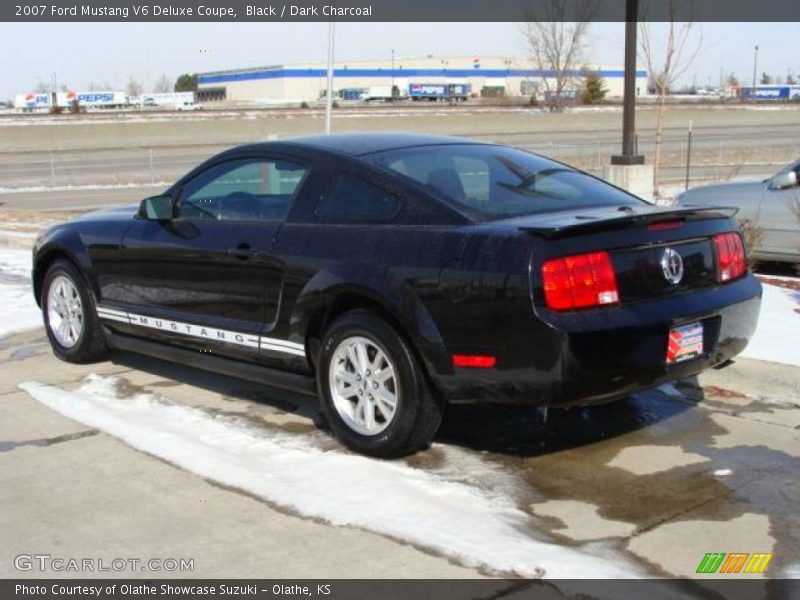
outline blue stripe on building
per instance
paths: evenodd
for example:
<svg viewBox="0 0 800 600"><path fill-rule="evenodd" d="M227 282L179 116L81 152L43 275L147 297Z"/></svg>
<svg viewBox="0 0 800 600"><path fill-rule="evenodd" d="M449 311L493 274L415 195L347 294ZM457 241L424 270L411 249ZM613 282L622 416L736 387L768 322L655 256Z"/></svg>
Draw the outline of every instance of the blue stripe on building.
<svg viewBox="0 0 800 600"><path fill-rule="evenodd" d="M513 77L555 77L555 71L534 69L393 69L354 69L340 68L334 70L334 77L358 77L367 78L376 77L415 78L419 79L440 77L459 78L488 77L492 78ZM229 73L198 75L198 84L208 84L269 79L292 78L318 78L327 76L326 69L309 68L307 69L275 69ZM624 70L601 70L597 72L602 78L624 78ZM571 70L568 76L579 77L585 74L579 70ZM643 70L635 72L637 77L647 77L647 72Z"/></svg>

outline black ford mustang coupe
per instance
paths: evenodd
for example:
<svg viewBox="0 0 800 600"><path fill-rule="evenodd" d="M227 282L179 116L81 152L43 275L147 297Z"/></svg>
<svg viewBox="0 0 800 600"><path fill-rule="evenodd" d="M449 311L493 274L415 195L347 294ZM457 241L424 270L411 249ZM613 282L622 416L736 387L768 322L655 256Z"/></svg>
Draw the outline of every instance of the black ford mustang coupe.
<svg viewBox="0 0 800 600"><path fill-rule="evenodd" d="M724 363L743 349L756 328L761 286L747 270L744 246L729 209L694 207L660 209L584 173L522 150L452 138L418 135L376 134L310 137L238 147L209 159L159 196L147 198L138 206L100 211L50 229L38 239L34 251L34 289L55 355L72 363L102 360L111 348L125 349L317 395L331 428L343 443L365 454L394 458L423 448L436 433L447 401L479 401L561 406L605 402Z"/></svg>

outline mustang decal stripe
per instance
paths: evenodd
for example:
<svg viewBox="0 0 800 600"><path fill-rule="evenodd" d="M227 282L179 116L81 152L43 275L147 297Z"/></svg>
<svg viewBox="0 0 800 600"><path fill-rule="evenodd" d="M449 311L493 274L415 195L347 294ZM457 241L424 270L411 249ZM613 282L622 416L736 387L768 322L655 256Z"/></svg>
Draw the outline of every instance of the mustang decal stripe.
<svg viewBox="0 0 800 600"><path fill-rule="evenodd" d="M100 318L102 319L121 322L126 323L130 323L129 319L126 317L121 317L113 315L107 315L99 314Z"/></svg>
<svg viewBox="0 0 800 600"><path fill-rule="evenodd" d="M294 348L289 348L289 347L271 344L264 341L266 338L261 337L261 348L264 349L279 352L290 354L298 356L305 356L305 350L301 350Z"/></svg>
<svg viewBox="0 0 800 600"><path fill-rule="evenodd" d="M99 306L96 312L101 319L126 323L131 325L171 332L192 337L294 355L305 357L305 345L290 341L227 330L156 317L126 312Z"/></svg>
<svg viewBox="0 0 800 600"><path fill-rule="evenodd" d="M98 312L102 312L110 314L113 314L121 316L126 316L127 314L126 312L99 306L98 305L97 310Z"/></svg>
<svg viewBox="0 0 800 600"><path fill-rule="evenodd" d="M126 313L119 311L98 307L97 306L97 311L98 315L101 319L105 319L110 320L127 323L131 323Z"/></svg>
<svg viewBox="0 0 800 600"><path fill-rule="evenodd" d="M282 340L277 338L271 338L263 336L261 338L264 342L276 345L284 346L292 348L300 349L304 349L304 345L286 340Z"/></svg>

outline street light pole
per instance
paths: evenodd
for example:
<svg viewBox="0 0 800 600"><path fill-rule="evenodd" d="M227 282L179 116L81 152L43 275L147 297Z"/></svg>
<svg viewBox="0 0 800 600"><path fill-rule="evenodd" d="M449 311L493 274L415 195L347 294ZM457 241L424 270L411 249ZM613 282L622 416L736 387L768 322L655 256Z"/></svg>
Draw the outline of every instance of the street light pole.
<svg viewBox="0 0 800 600"><path fill-rule="evenodd" d="M334 51L334 22L332 19L329 24L328 43L327 66L327 81L326 100L325 123L325 134L331 134L331 128L333 101L333 73Z"/></svg>
<svg viewBox="0 0 800 600"><path fill-rule="evenodd" d="M390 94L393 102L395 99L394 88L395 90L395 50L391 48L391 90Z"/></svg>
<svg viewBox="0 0 800 600"><path fill-rule="evenodd" d="M639 165L644 164L644 156L636 154L635 141L635 117L636 83L637 37L638 19L638 0L626 0L625 50L623 123L622 154L610 157L613 165Z"/></svg>
<svg viewBox="0 0 800 600"><path fill-rule="evenodd" d="M752 87L754 91L756 87L757 68L757 64L759 47L757 44L754 48L754 63L753 70Z"/></svg>

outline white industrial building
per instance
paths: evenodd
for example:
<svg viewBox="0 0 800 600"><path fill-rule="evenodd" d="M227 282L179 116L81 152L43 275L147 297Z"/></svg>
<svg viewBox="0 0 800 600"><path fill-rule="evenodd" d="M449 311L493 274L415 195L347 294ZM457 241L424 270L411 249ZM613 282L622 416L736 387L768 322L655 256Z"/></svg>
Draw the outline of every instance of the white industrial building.
<svg viewBox="0 0 800 600"><path fill-rule="evenodd" d="M545 88L542 78L549 72L538 70L530 60L505 57L447 57L429 56L424 58L402 58L375 60L343 61L334 64L334 92L341 97L346 90L366 89L375 86L396 86L400 96L406 96L411 88L419 89L419 84L442 84L467 85L471 96L491 95L528 96L537 91L543 96ZM324 97L327 71L325 63L303 63L236 69L198 74L197 102L225 101L237 103L261 103L272 104L310 102ZM591 65L583 69L576 69L572 74L572 89L580 88L580 80L587 71L594 71L604 78L608 91L607 98L621 97L623 92L624 71L622 66ZM637 73L637 95L645 95L647 88L647 71L639 69Z"/></svg>

